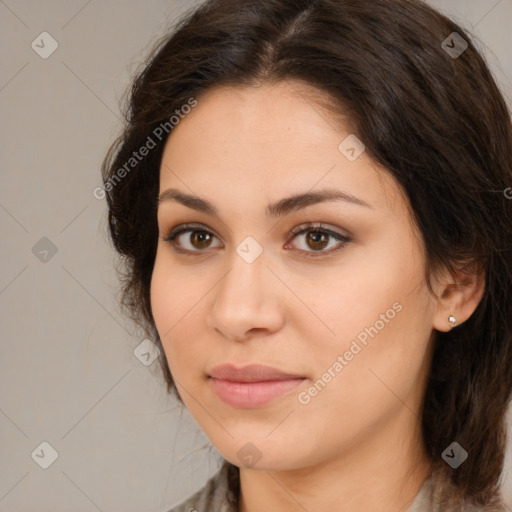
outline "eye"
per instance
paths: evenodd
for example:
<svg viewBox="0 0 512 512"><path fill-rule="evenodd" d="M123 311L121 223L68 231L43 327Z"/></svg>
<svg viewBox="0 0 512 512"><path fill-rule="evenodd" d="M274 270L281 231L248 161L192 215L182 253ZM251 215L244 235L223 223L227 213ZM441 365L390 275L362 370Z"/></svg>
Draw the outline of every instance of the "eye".
<svg viewBox="0 0 512 512"><path fill-rule="evenodd" d="M303 240L305 244L303 249L299 249L305 256L310 257L327 256L339 250L352 240L347 237L324 227L320 224L313 224L309 224L299 226L290 231L293 236L292 240L300 237L305 234L308 234ZM163 241L170 243L177 252L188 253L186 254L205 252L204 249L218 248L223 246L212 247L211 242L217 238L209 229L197 224L185 224L172 229L167 237L162 238ZM325 250L332 242L336 242L333 249ZM189 236L182 236L186 234Z"/></svg>
<svg viewBox="0 0 512 512"><path fill-rule="evenodd" d="M182 225L172 230L167 237L163 238L164 242L169 242L177 252L199 252L203 249L211 248L211 241L216 237L208 228L195 224L193 225ZM192 235L182 236L186 233L190 233Z"/></svg>
<svg viewBox="0 0 512 512"><path fill-rule="evenodd" d="M323 227L322 224L307 224L293 229L294 239L306 234L307 236L303 238L303 249L300 250L304 252L306 257L311 257L326 256L338 251L351 241L349 238L331 230ZM330 242L337 242L333 244L329 250L324 250L329 246Z"/></svg>

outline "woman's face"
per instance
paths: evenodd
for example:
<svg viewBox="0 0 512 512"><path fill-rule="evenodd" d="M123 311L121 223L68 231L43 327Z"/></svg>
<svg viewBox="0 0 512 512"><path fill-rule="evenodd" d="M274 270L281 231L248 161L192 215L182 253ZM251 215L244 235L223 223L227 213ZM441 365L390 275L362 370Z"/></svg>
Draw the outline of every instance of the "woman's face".
<svg viewBox="0 0 512 512"><path fill-rule="evenodd" d="M430 361L430 338L437 306L424 281L425 255L420 235L416 232L405 200L393 178L373 163L351 135L350 127L327 116L307 95L305 86L291 82L251 89L219 88L199 97L197 106L175 127L166 145L161 166L160 194L172 189L193 199L161 198L158 211L159 239L151 287L153 316L182 401L219 452L234 465L276 470L306 467L364 449L378 450L378 446L414 435ZM259 372L234 375L213 370L224 363L240 369L253 364L271 366L287 376ZM172 243L166 240L172 229L191 223ZM339 193L339 199L319 200L325 190ZM283 199L312 193L311 199ZM204 200L215 209L207 211Z"/></svg>

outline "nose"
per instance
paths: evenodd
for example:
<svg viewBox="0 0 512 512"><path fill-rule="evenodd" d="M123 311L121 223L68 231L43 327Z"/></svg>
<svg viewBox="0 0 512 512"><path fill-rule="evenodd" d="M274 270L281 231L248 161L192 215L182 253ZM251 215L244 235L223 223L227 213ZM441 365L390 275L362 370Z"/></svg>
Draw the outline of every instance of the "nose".
<svg viewBox="0 0 512 512"><path fill-rule="evenodd" d="M284 322L284 313L283 309L285 288L267 267L267 261L263 254L254 262L248 263L235 253L230 269L212 291L214 298L207 316L207 326L221 333L224 337L237 341L244 341L258 334L270 334L279 330Z"/></svg>

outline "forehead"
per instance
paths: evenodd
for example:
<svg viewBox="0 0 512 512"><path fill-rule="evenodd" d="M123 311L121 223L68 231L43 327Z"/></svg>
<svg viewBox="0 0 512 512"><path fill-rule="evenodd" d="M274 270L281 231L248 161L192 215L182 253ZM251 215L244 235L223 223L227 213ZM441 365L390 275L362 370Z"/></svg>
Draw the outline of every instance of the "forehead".
<svg viewBox="0 0 512 512"><path fill-rule="evenodd" d="M266 203L288 195L326 187L337 188L361 198L382 211L389 210L396 214L405 213L406 199L395 179L384 169L376 164L365 151L355 160L349 160L343 151L346 139L354 136L349 117L328 112L325 107L328 97L310 86L294 82L285 82L254 87L218 87L208 91L197 99L198 105L178 123L167 140L162 160L160 179L160 192L172 187L223 203L236 201L236 197L254 200L259 197Z"/></svg>

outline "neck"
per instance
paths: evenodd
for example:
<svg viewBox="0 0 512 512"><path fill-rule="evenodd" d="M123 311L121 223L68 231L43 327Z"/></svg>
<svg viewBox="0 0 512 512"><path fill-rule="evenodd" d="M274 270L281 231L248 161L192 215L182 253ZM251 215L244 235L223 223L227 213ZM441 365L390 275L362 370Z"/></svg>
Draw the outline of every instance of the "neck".
<svg viewBox="0 0 512 512"><path fill-rule="evenodd" d="M266 471L244 468L240 468L240 485L239 512L260 512L270 510L277 512L324 512L331 509L340 512L405 512L429 475L431 463L424 450L419 422L408 408L402 407L399 413L385 425L381 424L352 443L349 449L340 450L330 458L307 466L280 471ZM404 432L411 432L410 436L404 437Z"/></svg>

